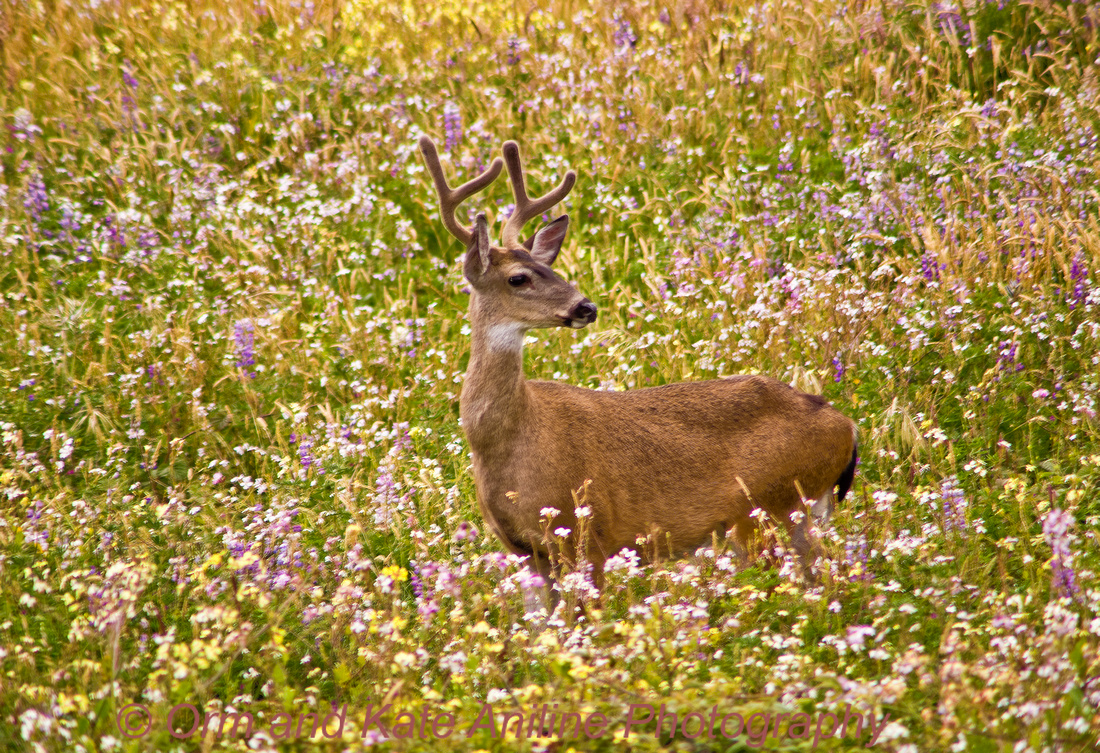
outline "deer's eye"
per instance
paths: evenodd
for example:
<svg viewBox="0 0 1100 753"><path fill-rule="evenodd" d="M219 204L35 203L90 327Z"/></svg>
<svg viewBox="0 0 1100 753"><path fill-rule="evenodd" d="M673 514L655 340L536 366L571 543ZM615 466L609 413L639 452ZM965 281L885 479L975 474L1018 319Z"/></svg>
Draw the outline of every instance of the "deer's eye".
<svg viewBox="0 0 1100 753"><path fill-rule="evenodd" d="M529 282L530 280L529 276L525 274L520 274L509 277L508 282L512 287L519 287Z"/></svg>

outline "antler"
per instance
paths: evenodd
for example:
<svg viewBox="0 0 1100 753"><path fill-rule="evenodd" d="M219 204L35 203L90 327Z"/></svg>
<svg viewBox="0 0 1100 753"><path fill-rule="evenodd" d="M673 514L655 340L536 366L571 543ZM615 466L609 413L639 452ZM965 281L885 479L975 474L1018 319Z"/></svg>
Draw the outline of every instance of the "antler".
<svg viewBox="0 0 1100 753"><path fill-rule="evenodd" d="M473 238L473 230L460 226L455 217L455 211L463 201L486 187L494 181L500 173L502 165L500 158L495 158L488 168L477 177L454 189L448 186L435 145L431 138L424 134L418 142L427 167L431 175L439 197L441 218L446 228L465 245L469 246Z"/></svg>
<svg viewBox="0 0 1100 753"><path fill-rule="evenodd" d="M576 173L570 169L556 188L543 196L533 201L528 198L524 184L524 179L518 144L514 141L507 141L503 146L503 153L509 176L515 201L515 209L502 231L502 243L506 248L518 245L520 232L527 221L541 214L564 199L575 185Z"/></svg>

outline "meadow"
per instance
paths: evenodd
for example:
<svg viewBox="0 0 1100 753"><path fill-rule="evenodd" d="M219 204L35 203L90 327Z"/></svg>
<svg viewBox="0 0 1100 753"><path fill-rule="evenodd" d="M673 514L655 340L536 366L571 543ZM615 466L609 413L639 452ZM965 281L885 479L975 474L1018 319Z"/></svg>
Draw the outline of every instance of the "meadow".
<svg viewBox="0 0 1100 753"><path fill-rule="evenodd" d="M862 750L888 751L1085 751L1100 739L1100 6L1063 0L919 2L474 0L436 4L394 0L48 0L0 4L0 751L319 750L649 751ZM860 425L861 459L853 492L823 531L820 583L800 583L781 534L765 532L769 555L743 567L722 540L684 560L643 564L625 553L609 563L606 592L594 599L583 571L562 580L562 607L544 620L523 610L532 579L479 516L457 404L469 348L461 246L444 230L416 139L434 137L453 183L484 169L508 138L522 143L532 191L546 191L570 167L580 178L562 207L573 223L556 268L599 306L599 320L584 331L537 331L526 341L527 376L610 390L761 372L824 395ZM503 178L459 213L507 216L512 199Z"/></svg>

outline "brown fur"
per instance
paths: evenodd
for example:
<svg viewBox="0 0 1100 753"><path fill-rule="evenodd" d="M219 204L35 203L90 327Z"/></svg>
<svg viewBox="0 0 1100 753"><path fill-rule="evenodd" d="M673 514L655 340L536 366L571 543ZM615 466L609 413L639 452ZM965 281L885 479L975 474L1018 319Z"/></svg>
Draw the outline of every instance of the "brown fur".
<svg viewBox="0 0 1100 753"><path fill-rule="evenodd" d="M801 499L831 501L834 486L841 481L841 495L849 482L856 451L854 423L823 400L765 376L745 376L617 392L595 391L561 383L525 380L522 359L523 333L532 328L584 325L595 319L595 307L551 269L569 221L560 217L522 245L517 242L521 222L509 224L508 247L490 246L485 215L480 215L469 240L464 270L471 287L470 313L472 352L460 400L462 423L470 445L480 511L494 532L514 552L532 557L532 565L551 578L542 512L547 506L561 511L549 527L578 530L573 497L585 484L584 498L591 511L587 541L577 542L575 534L555 556L574 560L582 544L599 585L605 559L623 548L639 549L639 537L651 536L658 554L686 554L729 531L738 550L746 553L755 522L749 515L758 506L786 528L806 569L817 555L809 534L810 516ZM509 141L504 158L515 188L519 166L518 148ZM443 176L437 162L432 174Z"/></svg>

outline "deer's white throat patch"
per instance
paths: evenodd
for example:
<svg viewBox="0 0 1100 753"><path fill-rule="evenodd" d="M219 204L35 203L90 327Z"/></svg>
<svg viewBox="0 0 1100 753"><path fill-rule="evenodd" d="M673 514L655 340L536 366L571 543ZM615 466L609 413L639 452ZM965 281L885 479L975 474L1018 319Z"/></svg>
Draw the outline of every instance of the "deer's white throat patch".
<svg viewBox="0 0 1100 753"><path fill-rule="evenodd" d="M487 332L487 341L490 351L517 352L522 350L526 330L521 324L513 322L490 325Z"/></svg>

